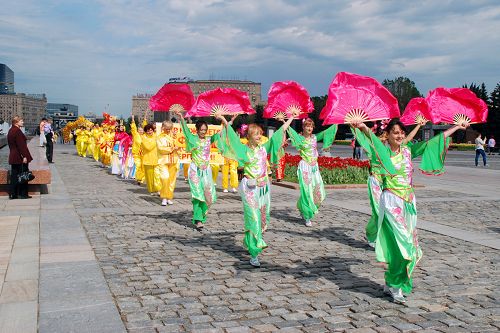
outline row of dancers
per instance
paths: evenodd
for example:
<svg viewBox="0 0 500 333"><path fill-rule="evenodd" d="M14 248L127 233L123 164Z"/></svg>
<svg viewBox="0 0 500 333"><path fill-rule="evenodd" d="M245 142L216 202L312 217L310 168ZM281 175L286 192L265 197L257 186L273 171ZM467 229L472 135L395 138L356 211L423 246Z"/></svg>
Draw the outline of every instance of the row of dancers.
<svg viewBox="0 0 500 333"><path fill-rule="evenodd" d="M326 195L317 160L318 156L317 143L323 140L323 147L327 148L333 143L338 125L333 125L321 132L314 134L314 122L310 119L302 120L302 133L297 133L290 125L298 113L292 116L264 143L262 127L249 123L245 141L241 139L224 116L216 114L216 118L222 122L223 130L212 136L207 136L208 124L200 120L196 122L196 134L191 133L181 112L177 112L185 138L186 150L191 153L191 160L187 172L193 210L192 222L199 230L204 226L209 208L216 202L216 194L210 159L210 146L215 143L223 156L243 168L243 177L238 187L243 206L244 230L244 244L250 255L250 265L260 267L259 256L267 246L263 236L269 225L271 197L268 163L277 165L284 153L283 148L287 133L291 143L297 150L301 157L297 172L300 186L300 194L297 207L306 224L310 226ZM444 169L444 160L451 136L455 131L466 128L467 124L454 126L427 141L412 143L413 137L425 123L421 122L407 135L405 126L397 119L391 119L379 138L364 122L352 123L351 130L370 160L370 175L367 181L372 214L366 226L366 238L375 249L376 259L387 264L384 291L389 294L395 303L405 303L405 295L412 291L412 274L422 254L417 235L417 212L412 177L414 169L412 160L422 156L419 169L426 174L440 175ZM162 134L156 135L152 124L146 124L142 130L132 123L132 154L135 161L138 153L142 154L142 160L135 163L136 179L140 179L138 164L142 163L145 181L151 194L156 191L155 170L159 170L163 191L172 197L179 165L174 158L178 149L170 132L173 124L167 122L162 125Z"/></svg>

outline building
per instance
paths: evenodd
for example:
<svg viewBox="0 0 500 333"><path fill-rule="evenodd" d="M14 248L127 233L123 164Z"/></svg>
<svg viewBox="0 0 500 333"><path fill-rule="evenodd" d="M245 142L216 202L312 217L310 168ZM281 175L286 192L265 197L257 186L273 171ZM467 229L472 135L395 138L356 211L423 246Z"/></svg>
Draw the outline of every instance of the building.
<svg viewBox="0 0 500 333"><path fill-rule="evenodd" d="M203 92L219 88L231 88L240 90L248 93L252 107L255 107L263 103L261 96L261 83L251 81L233 80L192 80L188 78L170 79L169 83L173 84L178 83L187 83L190 87L196 99ZM145 110L149 110L149 99L154 95L150 94L139 94L132 97L132 114L140 119L144 117ZM163 121L172 117L169 112L148 112L148 121Z"/></svg>
<svg viewBox="0 0 500 333"><path fill-rule="evenodd" d="M47 102L45 94L30 95L22 93L15 94L0 94L0 120L7 121L10 125L12 122L12 118L17 115L21 116L24 120L24 126L27 133L35 133L39 126L41 120L45 114Z"/></svg>
<svg viewBox="0 0 500 333"><path fill-rule="evenodd" d="M4 64L0 64L0 94L13 94L15 93L14 86L14 73L8 66Z"/></svg>
<svg viewBox="0 0 500 333"><path fill-rule="evenodd" d="M78 117L78 106L70 104L52 103L47 103L46 110L46 116L53 120L53 128L56 129L63 128L67 123L71 121L75 121Z"/></svg>

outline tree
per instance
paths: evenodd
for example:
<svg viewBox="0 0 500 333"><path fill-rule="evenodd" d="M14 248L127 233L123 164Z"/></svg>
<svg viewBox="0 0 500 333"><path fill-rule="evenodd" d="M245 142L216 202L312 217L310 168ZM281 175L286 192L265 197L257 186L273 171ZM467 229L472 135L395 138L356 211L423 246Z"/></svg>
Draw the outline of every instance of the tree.
<svg viewBox="0 0 500 333"><path fill-rule="evenodd" d="M491 93L490 95L489 110L487 122L487 130L489 135L494 134L499 140L498 136L500 132L500 81Z"/></svg>
<svg viewBox="0 0 500 333"><path fill-rule="evenodd" d="M397 99L401 114L402 114L407 105L412 98L418 97L422 97L422 95L417 88L413 81L406 77L398 77L392 80L385 79L382 83Z"/></svg>

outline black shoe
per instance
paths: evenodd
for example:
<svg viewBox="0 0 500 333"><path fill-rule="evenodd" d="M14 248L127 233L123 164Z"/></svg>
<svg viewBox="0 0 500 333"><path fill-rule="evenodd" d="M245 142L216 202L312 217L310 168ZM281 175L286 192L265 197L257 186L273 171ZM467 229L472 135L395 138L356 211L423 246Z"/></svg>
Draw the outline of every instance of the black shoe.
<svg viewBox="0 0 500 333"><path fill-rule="evenodd" d="M14 199L18 199L18 196L16 195L9 194L9 199L12 199L10 200Z"/></svg>
<svg viewBox="0 0 500 333"><path fill-rule="evenodd" d="M20 199L29 199L33 197L29 195L28 195L24 196L19 196Z"/></svg>

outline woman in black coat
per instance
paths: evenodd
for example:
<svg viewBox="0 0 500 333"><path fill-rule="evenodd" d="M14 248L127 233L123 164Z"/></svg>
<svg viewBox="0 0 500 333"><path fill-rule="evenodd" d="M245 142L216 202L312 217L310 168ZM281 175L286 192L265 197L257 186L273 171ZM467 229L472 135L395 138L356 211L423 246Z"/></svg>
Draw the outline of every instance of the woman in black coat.
<svg viewBox="0 0 500 333"><path fill-rule="evenodd" d="M23 119L16 115L12 120L12 126L9 131L7 137L8 145L10 150L9 157L9 164L11 165L10 182L11 187L10 188L9 199L16 199L18 198L23 199L32 198L28 194L28 183L22 184L18 183L18 174L28 170L28 163L32 161L33 159L27 146L27 138L19 127L23 127L24 123Z"/></svg>

